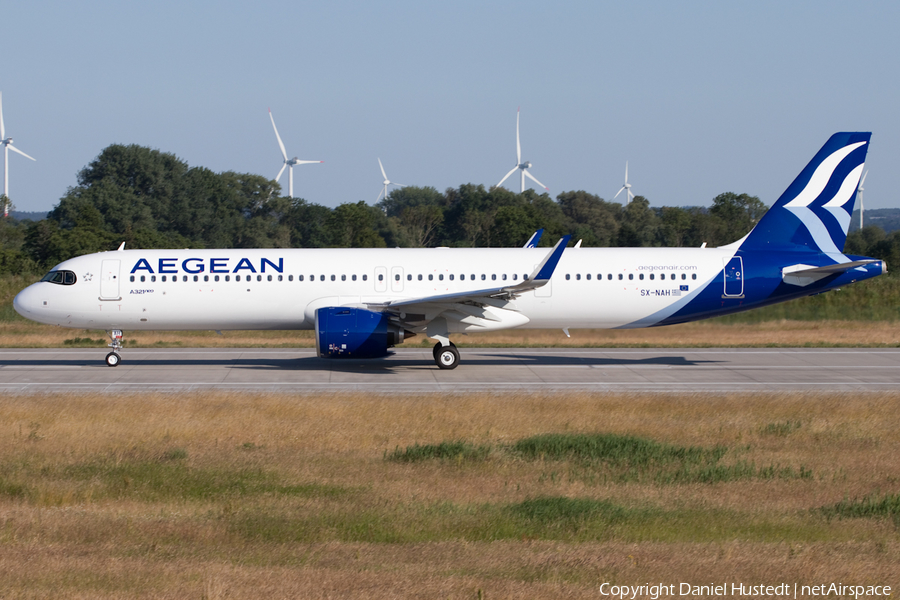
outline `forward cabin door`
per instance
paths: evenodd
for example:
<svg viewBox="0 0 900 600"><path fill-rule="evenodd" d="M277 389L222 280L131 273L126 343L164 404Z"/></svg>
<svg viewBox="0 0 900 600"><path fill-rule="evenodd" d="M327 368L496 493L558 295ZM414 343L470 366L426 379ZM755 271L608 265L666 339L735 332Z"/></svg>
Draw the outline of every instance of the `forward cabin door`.
<svg viewBox="0 0 900 600"><path fill-rule="evenodd" d="M742 297L744 284L742 258L736 255L726 262L724 269L724 296L729 297Z"/></svg>
<svg viewBox="0 0 900 600"><path fill-rule="evenodd" d="M104 259L101 265L100 290L100 300L121 300L119 278L120 260L116 259Z"/></svg>

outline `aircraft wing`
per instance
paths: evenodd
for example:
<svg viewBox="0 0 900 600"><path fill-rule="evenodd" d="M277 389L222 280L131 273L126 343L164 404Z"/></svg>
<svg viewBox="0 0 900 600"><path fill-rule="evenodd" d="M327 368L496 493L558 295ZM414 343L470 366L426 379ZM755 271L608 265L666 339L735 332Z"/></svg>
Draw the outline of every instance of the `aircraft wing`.
<svg viewBox="0 0 900 600"><path fill-rule="evenodd" d="M517 284L422 297L418 298L366 304L369 309L392 313L398 316L401 321L408 323L426 323L442 315L448 318L459 320L467 318L482 319L488 321L509 321L510 315L502 316L510 311L501 307L509 301L524 293L546 285L549 281L571 236L562 237L528 278ZM528 318L522 317L525 323Z"/></svg>

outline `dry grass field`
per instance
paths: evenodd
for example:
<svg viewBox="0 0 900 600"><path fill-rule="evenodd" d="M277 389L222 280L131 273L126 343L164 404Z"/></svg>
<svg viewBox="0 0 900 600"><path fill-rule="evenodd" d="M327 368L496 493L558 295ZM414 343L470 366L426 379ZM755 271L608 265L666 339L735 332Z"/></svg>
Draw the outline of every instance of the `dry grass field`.
<svg viewBox="0 0 900 600"><path fill-rule="evenodd" d="M621 330L572 330L570 339L560 330L510 330L491 333L454 336L454 342L461 347L491 346L516 347L813 347L839 346L862 347L895 347L900 345L900 321L801 321L779 320L756 323L724 323L714 320L656 328ZM315 347L315 342L311 331L225 331L220 335L213 331L161 332L142 332L126 331L126 344L130 347ZM16 319L0 323L0 347L104 347L109 341L103 331L63 329ZM405 345L434 344L427 338L420 336L407 341Z"/></svg>
<svg viewBox="0 0 900 600"><path fill-rule="evenodd" d="M730 395L593 394L416 396L243 394L213 392L189 394L103 395L6 395L0 405L0 598L598 598L600 583L850 583L900 586L900 393L861 395L792 394Z"/></svg>

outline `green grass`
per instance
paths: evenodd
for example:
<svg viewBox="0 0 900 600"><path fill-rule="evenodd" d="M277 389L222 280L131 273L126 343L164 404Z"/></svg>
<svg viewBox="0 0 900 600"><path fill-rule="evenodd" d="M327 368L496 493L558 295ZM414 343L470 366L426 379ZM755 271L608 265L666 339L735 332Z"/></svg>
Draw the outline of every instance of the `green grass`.
<svg viewBox="0 0 900 600"><path fill-rule="evenodd" d="M778 465L758 466L751 462L741 461L731 464L720 464L729 449L721 445L710 448L675 446L633 436L601 433L597 434L543 434L522 439L507 446L499 446L494 454L498 459L520 458L528 461L569 462L571 467L563 474L555 470L542 477L555 480L563 476L590 484L597 484L610 481L619 482L639 481L666 485L696 483L712 484L755 479L812 479L812 471L801 464L799 469ZM397 462L418 462L432 460L467 462L477 462L487 460L494 449L486 445L478 446L462 441L425 445L416 444L385 455L386 460Z"/></svg>
<svg viewBox="0 0 900 600"><path fill-rule="evenodd" d="M613 541L707 542L734 539L761 541L780 541L789 538L798 542L842 538L848 533L836 530L826 520L811 514L790 519L772 519L766 515L742 516L728 510L714 510L689 507L668 510L650 506L624 506L608 500L578 497L543 496L512 503L458 504L449 502L389 504L362 507L334 504L312 510L274 511L270 508L254 507L225 517L229 532L247 541L278 544L303 543L319 543L329 540L352 542L397 544L457 540L484 542L507 540L556 540L568 542Z"/></svg>
<svg viewBox="0 0 900 600"><path fill-rule="evenodd" d="M766 424L761 430L761 434L768 435L779 437L785 437L801 428L801 422L788 420L788 421L772 423Z"/></svg>
<svg viewBox="0 0 900 600"><path fill-rule="evenodd" d="M76 337L74 338L63 340L63 344L67 346L82 347L88 347L105 346L108 344L107 340L101 338L95 339L88 337Z"/></svg>
<svg viewBox="0 0 900 600"><path fill-rule="evenodd" d="M462 441L450 441L437 444L415 445L406 447L402 451L399 447L386 456L387 460L398 462L416 462L430 460L478 461L486 459L491 450L490 446L478 446Z"/></svg>
<svg viewBox="0 0 900 600"><path fill-rule="evenodd" d="M892 518L900 527L900 494L886 494L879 497L875 495L868 496L861 499L845 499L833 505L821 509L822 513L829 517L850 518Z"/></svg>
<svg viewBox="0 0 900 600"><path fill-rule="evenodd" d="M127 499L142 502L193 501L215 500L234 497L291 496L308 498L325 497L341 497L354 492L341 487L317 484L286 482L274 472L250 467L219 468L193 467L188 464L186 451L181 448L171 448L155 456L141 455L124 459L120 457L99 457L89 461L51 467L30 460L4 464L0 478L0 496L26 499L40 505L60 505L74 502Z"/></svg>
<svg viewBox="0 0 900 600"><path fill-rule="evenodd" d="M721 446L710 449L666 445L652 440L632 436L612 434L544 434L519 440L510 447L511 451L529 460L560 460L573 459L583 461L601 461L609 464L645 467L651 465L698 463L711 460L716 461L722 457L727 450Z"/></svg>

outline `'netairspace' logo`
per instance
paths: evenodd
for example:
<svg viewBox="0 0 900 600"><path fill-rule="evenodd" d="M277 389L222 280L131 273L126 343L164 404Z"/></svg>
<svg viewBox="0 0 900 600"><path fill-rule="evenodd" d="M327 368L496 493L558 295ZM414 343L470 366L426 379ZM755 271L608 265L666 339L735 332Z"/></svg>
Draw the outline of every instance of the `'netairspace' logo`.
<svg viewBox="0 0 900 600"><path fill-rule="evenodd" d="M689 596L694 597L768 597L801 598L825 596L846 596L856 598L867 597L890 596L892 587L880 585L852 585L840 583L809 585L782 583L775 585L732 583L694 585L690 583L668 584L648 584L634 586L603 583L600 587L600 593L605 596L634 599L640 596L656 600L662 597Z"/></svg>

